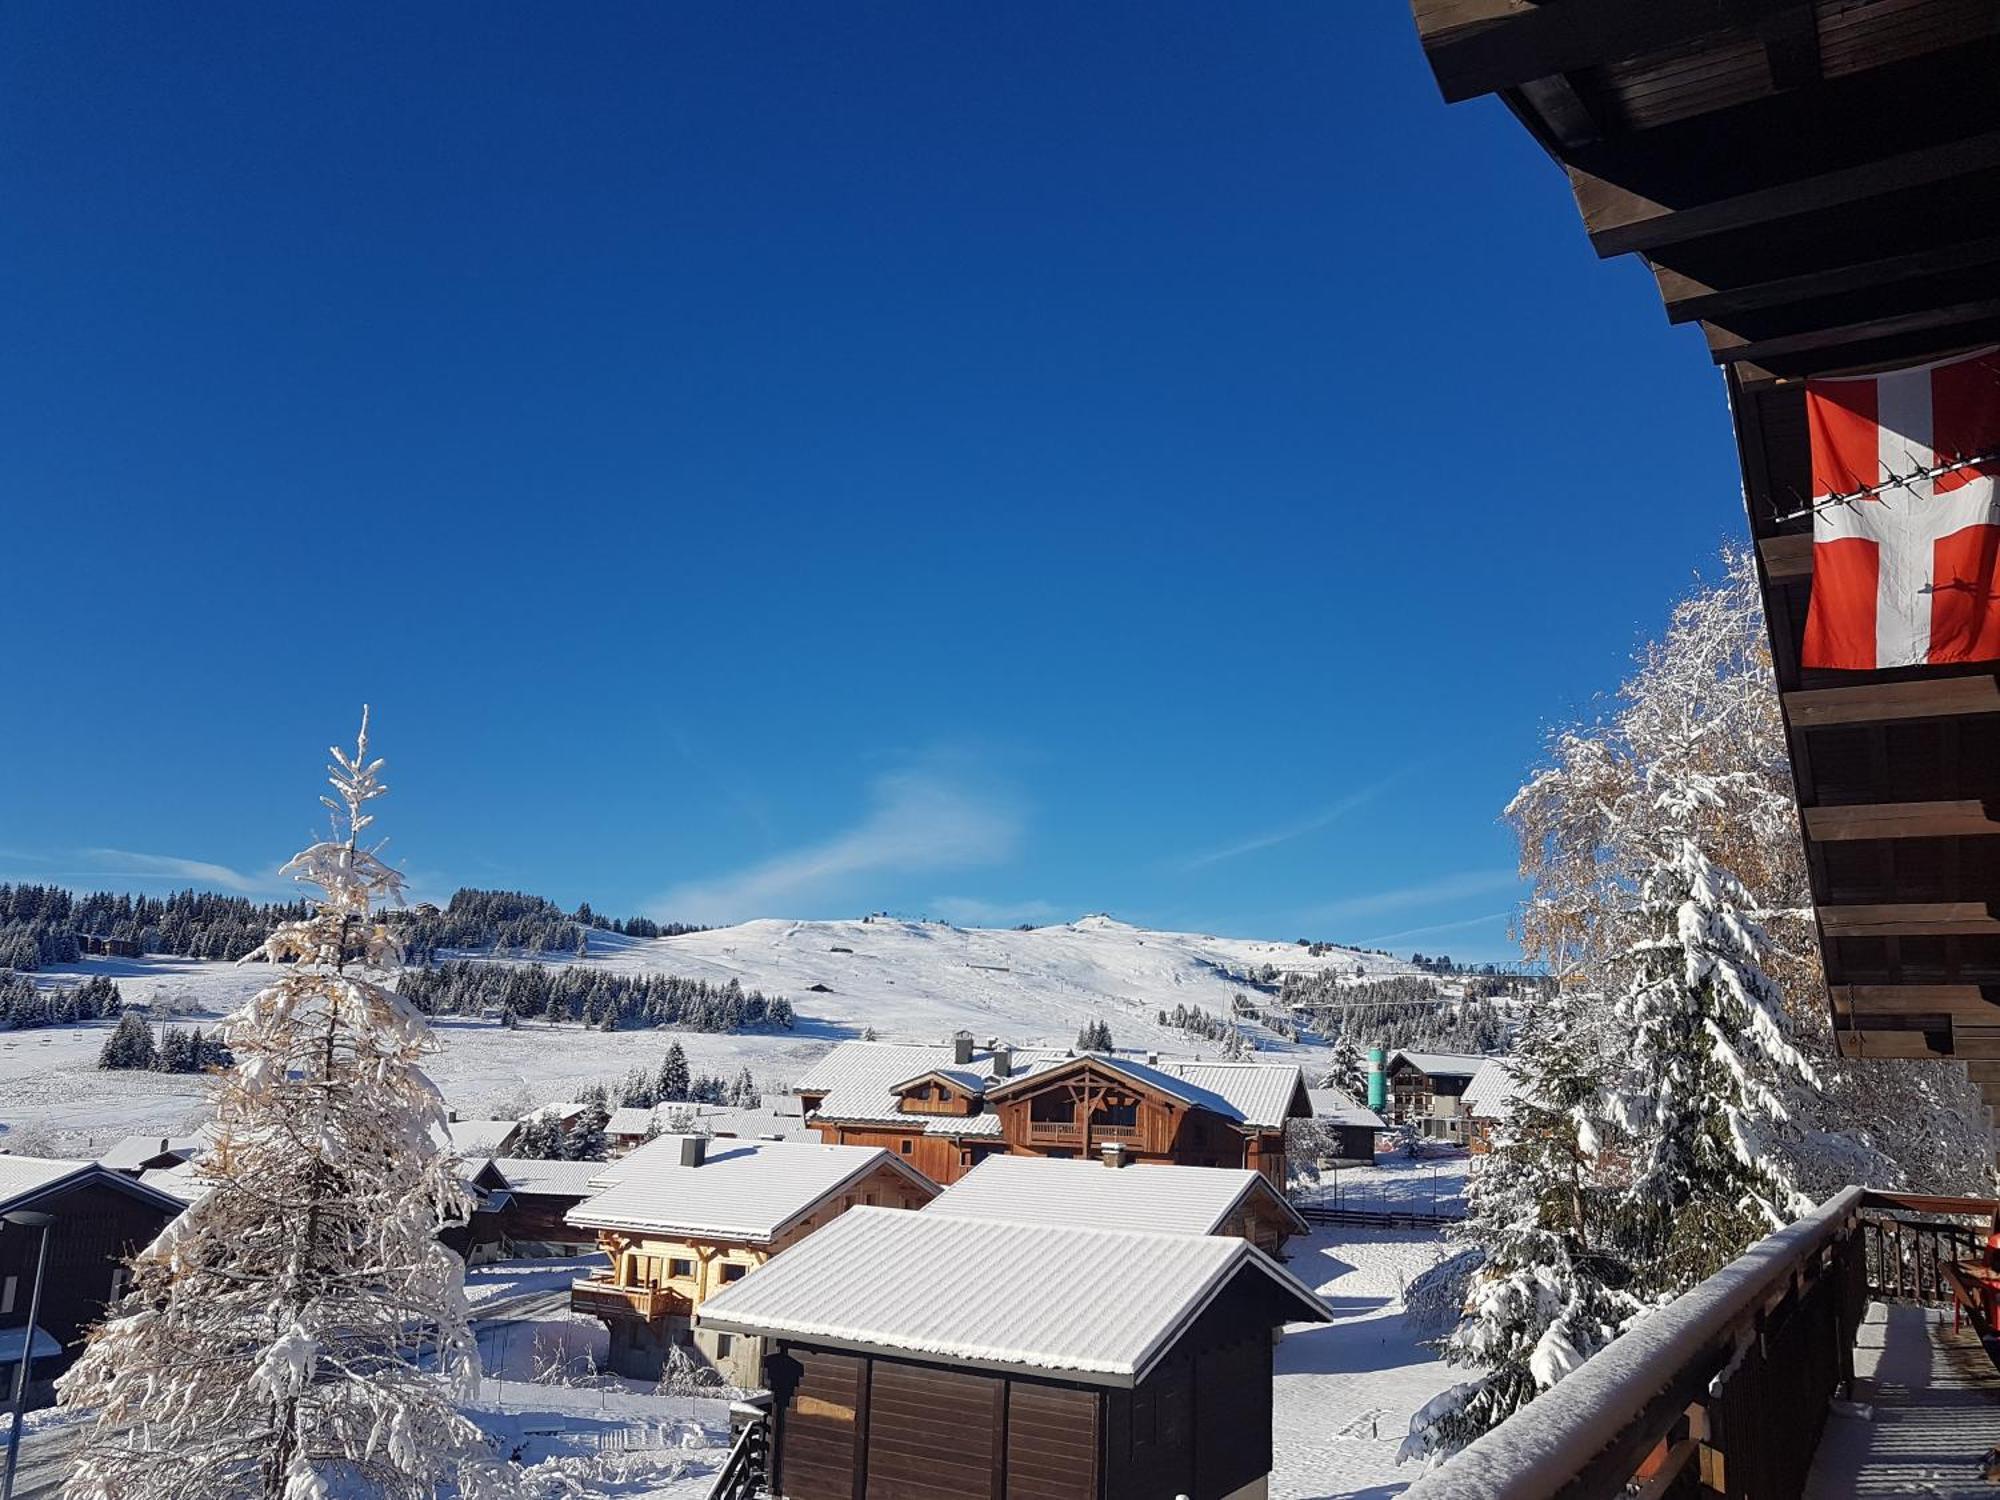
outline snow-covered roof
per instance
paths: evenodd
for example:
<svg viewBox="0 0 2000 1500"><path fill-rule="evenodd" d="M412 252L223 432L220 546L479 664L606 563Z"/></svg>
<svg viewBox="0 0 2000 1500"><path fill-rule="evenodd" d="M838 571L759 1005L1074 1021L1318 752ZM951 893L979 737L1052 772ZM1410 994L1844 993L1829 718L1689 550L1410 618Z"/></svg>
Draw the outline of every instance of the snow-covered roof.
<svg viewBox="0 0 2000 1500"><path fill-rule="evenodd" d="M1313 1118L1336 1125L1382 1129L1388 1128L1379 1115L1354 1099L1342 1090L1330 1086L1308 1090Z"/></svg>
<svg viewBox="0 0 2000 1500"><path fill-rule="evenodd" d="M0 1208L5 1208L13 1201L88 1168L91 1164L83 1161L8 1155L0 1155Z"/></svg>
<svg viewBox="0 0 2000 1500"><path fill-rule="evenodd" d="M1057 1373L1096 1384L1131 1385L1150 1372L1192 1318L1240 1273L1268 1277L1284 1304L1287 1321L1328 1321L1323 1302L1270 1258L1237 1237L1034 1224L863 1207L850 1211L712 1297L696 1313L699 1326L865 1349L894 1350L994 1368Z"/></svg>
<svg viewBox="0 0 2000 1500"><path fill-rule="evenodd" d="M0 1330L0 1365L11 1366L19 1361L23 1346L27 1341L27 1328L18 1325ZM53 1358L63 1353L63 1345L38 1324L33 1327L32 1351L31 1358L36 1361Z"/></svg>
<svg viewBox="0 0 2000 1500"><path fill-rule="evenodd" d="M72 1185L100 1184L176 1214L184 1204L174 1196L148 1187L132 1176L107 1168L95 1162L0 1155L0 1211L29 1204L56 1187L67 1193Z"/></svg>
<svg viewBox="0 0 2000 1500"><path fill-rule="evenodd" d="M511 1119L452 1120L447 1126L450 1144L454 1152L461 1155L479 1157L492 1156L503 1150L520 1128L520 1121Z"/></svg>
<svg viewBox="0 0 2000 1500"><path fill-rule="evenodd" d="M516 1193L585 1198L594 1193L593 1180L603 1177L609 1164L599 1161L568 1161L525 1158L495 1158L493 1164L500 1172L510 1189Z"/></svg>
<svg viewBox="0 0 2000 1500"><path fill-rule="evenodd" d="M887 1164L918 1186L931 1185L882 1148L809 1143L735 1140L707 1142L701 1165L680 1164L681 1138L664 1136L619 1162L612 1186L568 1212L568 1222L582 1227L683 1234L734 1241L765 1242L867 1173Z"/></svg>
<svg viewBox="0 0 2000 1500"><path fill-rule="evenodd" d="M1113 1169L1099 1162L1009 1155L989 1156L927 1206L926 1212L1028 1224L1064 1225L1196 1234L1215 1233L1246 1199L1257 1197L1275 1206L1299 1234L1310 1227L1263 1175L1255 1170L1157 1164L1135 1164Z"/></svg>
<svg viewBox="0 0 2000 1500"><path fill-rule="evenodd" d="M1164 1071L1225 1100L1241 1122L1266 1129L1282 1129L1305 1085L1297 1065L1250 1062L1190 1062L1162 1060L1158 1066Z"/></svg>
<svg viewBox="0 0 2000 1500"><path fill-rule="evenodd" d="M129 1135L116 1142L98 1157L99 1163L114 1170L136 1171L149 1161L163 1155L174 1155L184 1161L200 1153L208 1144L203 1136L162 1137L153 1135Z"/></svg>
<svg viewBox="0 0 2000 1500"><path fill-rule="evenodd" d="M621 1106L611 1112L606 1125L606 1134L618 1137L643 1137L651 1128L655 1113L652 1108L633 1106Z"/></svg>
<svg viewBox="0 0 2000 1500"><path fill-rule="evenodd" d="M778 1139L811 1142L819 1140L817 1133L806 1125L796 1110L791 1115L778 1115L766 1109L720 1109L700 1116L700 1125L712 1135L753 1139Z"/></svg>
<svg viewBox="0 0 2000 1500"><path fill-rule="evenodd" d="M828 1119L864 1122L893 1122L923 1133L955 1136L1000 1134L997 1123L981 1124L983 1116L913 1116L902 1112L897 1089L924 1077L942 1077L976 1096L997 1096L1054 1070L1091 1060L1158 1091L1237 1123L1261 1129L1280 1129L1303 1094L1303 1079L1296 1065L1170 1059L1144 1060L1117 1054L1030 1049L1012 1051L1009 1073L996 1077L992 1051L976 1051L968 1064L956 1064L951 1047L849 1042L837 1046L796 1081L795 1092L825 1094L817 1113Z"/></svg>
<svg viewBox="0 0 2000 1500"><path fill-rule="evenodd" d="M1470 1116L1497 1120L1506 1119L1518 1090L1518 1084L1505 1058L1490 1058L1485 1060L1462 1095L1464 1111Z"/></svg>
<svg viewBox="0 0 2000 1500"><path fill-rule="evenodd" d="M812 1066L793 1083L794 1093L824 1094L817 1113L830 1119L865 1121L904 1121L895 1087L933 1073L944 1073L971 1093L983 1093L994 1077L994 1054L990 1051L975 1051L969 1064L956 1064L952 1045L921 1045L853 1041L841 1043ZM1024 1050L1011 1053L1010 1077L1044 1069L1072 1059L1069 1052L1052 1050ZM963 1117L938 1116L939 1128L930 1133L949 1133L951 1125L968 1123Z"/></svg>
<svg viewBox="0 0 2000 1500"><path fill-rule="evenodd" d="M199 1175L200 1169L195 1162L183 1162L173 1167L146 1169L139 1174L138 1181L143 1185L191 1204L206 1196L212 1190L213 1184Z"/></svg>
<svg viewBox="0 0 2000 1500"><path fill-rule="evenodd" d="M1483 1056L1417 1052L1400 1049L1390 1055L1387 1066L1392 1066L1398 1058L1406 1060L1423 1073L1430 1076L1455 1076L1471 1078L1488 1059Z"/></svg>

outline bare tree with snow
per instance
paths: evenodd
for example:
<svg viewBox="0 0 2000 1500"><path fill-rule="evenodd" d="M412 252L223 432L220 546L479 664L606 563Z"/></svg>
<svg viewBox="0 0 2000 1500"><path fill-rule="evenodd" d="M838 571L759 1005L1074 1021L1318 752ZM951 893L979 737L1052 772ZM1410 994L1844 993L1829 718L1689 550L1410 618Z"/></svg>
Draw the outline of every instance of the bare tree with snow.
<svg viewBox="0 0 2000 1500"><path fill-rule="evenodd" d="M71 1500L322 1500L334 1494L428 1497L446 1482L471 1495L498 1488L503 1473L485 1461L480 1433L454 1406L478 1371L459 1259L436 1241L439 1227L470 1212L442 1139L441 1097L419 1063L436 1045L422 1017L387 986L401 949L374 908L401 899L402 877L360 838L374 819L364 808L386 791L368 749L366 709L353 754L332 750L332 836L295 855L285 872L321 893L305 918L280 925L251 957L283 966L277 979L230 1019L226 1036L237 1061L215 1092L216 1141L199 1170L211 1189L133 1260L131 1285L59 1387L63 1406L93 1414L85 1445L66 1490Z"/></svg>

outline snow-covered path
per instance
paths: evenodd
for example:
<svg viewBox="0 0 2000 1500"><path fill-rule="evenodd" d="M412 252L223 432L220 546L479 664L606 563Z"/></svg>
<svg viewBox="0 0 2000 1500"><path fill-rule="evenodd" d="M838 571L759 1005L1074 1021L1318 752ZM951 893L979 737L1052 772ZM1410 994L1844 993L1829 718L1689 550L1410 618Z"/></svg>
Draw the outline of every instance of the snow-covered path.
<svg viewBox="0 0 2000 1500"><path fill-rule="evenodd" d="M1271 1500L1379 1500L1400 1493L1422 1470L1394 1462L1411 1415L1436 1394L1473 1373L1445 1365L1419 1343L1401 1308L1403 1288L1438 1260L1443 1243L1434 1232L1327 1229L1293 1245L1291 1269L1321 1293L1335 1313L1331 1325L1295 1327L1276 1349Z"/></svg>

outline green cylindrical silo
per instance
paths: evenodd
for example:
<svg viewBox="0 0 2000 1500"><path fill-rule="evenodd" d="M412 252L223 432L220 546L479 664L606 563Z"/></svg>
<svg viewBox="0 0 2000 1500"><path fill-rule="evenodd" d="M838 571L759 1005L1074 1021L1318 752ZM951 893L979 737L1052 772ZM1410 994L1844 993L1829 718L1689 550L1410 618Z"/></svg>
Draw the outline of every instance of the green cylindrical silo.
<svg viewBox="0 0 2000 1500"><path fill-rule="evenodd" d="M1368 1052L1367 1093L1367 1108L1379 1113L1387 1104L1386 1074L1385 1070L1386 1054L1383 1046L1372 1046Z"/></svg>

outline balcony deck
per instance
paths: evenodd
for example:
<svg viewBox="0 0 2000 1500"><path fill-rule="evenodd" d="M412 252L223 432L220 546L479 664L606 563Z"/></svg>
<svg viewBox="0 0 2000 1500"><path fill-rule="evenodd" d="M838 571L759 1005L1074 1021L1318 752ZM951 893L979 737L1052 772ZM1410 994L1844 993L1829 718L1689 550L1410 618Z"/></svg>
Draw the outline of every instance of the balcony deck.
<svg viewBox="0 0 2000 1500"><path fill-rule="evenodd" d="M1881 1500L1891 1496L1963 1497L1992 1500L1997 1487L1983 1477L1983 1456L2000 1441L2000 1374L1970 1329L1953 1330L1951 1313L1940 1308L1871 1303L1855 1340L1855 1401L1872 1410L1867 1418L1839 1407L1829 1416L1804 1493L1804 1500Z"/></svg>

